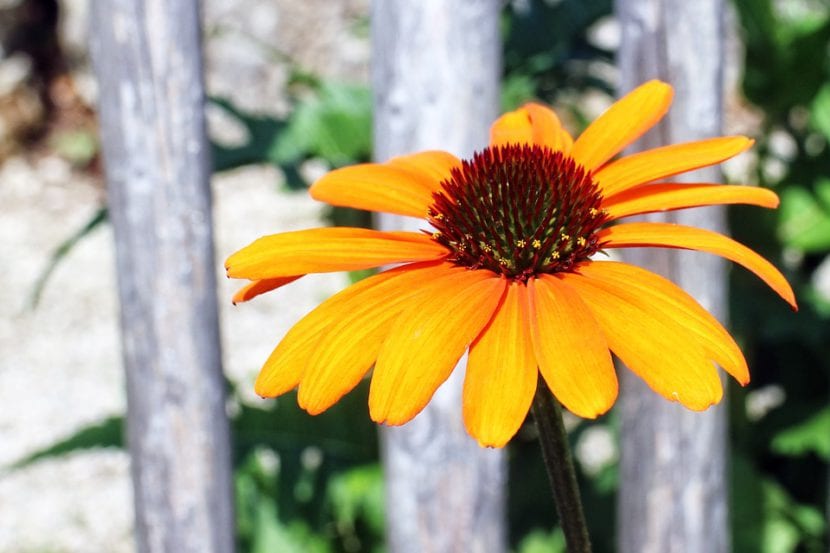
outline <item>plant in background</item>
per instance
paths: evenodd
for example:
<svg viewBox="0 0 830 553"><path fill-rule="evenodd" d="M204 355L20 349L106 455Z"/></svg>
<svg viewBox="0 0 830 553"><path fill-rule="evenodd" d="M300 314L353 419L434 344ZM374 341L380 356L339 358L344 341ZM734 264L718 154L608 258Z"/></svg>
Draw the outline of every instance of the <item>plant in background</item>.
<svg viewBox="0 0 830 553"><path fill-rule="evenodd" d="M559 408L546 388L572 413L591 419L608 411L618 395L611 350L660 395L698 411L720 401L723 390L713 360L743 385L750 380L744 357L727 331L689 295L667 280L630 264L593 259L596 253L615 248L646 246L692 249L720 255L747 267L796 309L793 292L781 273L759 255L723 235L697 228L661 223L609 224L630 215L708 205L741 203L775 208L777 195L760 188L706 184L651 183L671 176L724 161L746 150L753 142L743 137L723 137L658 148L612 161L619 152L657 123L670 107L672 88L654 80L632 91L603 114L574 141L552 110L533 103L499 118L492 127L490 147L464 162L445 152L429 151L396 158L384 164L366 164L335 170L311 186L311 196L328 204L425 218L433 228L422 233L377 231L343 227L302 230L263 237L227 259L228 276L251 281L233 299L241 302L294 281L307 273L366 269L394 263L404 264L363 280L327 300L293 327L267 360L255 385L260 396L273 397L299 387L298 404L312 414L323 412L356 386L374 364L369 397L370 417L378 423L403 424L418 414L469 347L463 411L466 430L484 446L502 447L516 433L532 404L568 544L576 551L590 550ZM673 364L666 366L665 352L672 351Z"/></svg>

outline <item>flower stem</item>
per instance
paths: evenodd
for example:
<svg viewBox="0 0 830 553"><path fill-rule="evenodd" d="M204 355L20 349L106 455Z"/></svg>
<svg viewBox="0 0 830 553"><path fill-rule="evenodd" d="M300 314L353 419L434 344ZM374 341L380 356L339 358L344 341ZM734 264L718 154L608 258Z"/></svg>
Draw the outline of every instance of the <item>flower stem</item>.
<svg viewBox="0 0 830 553"><path fill-rule="evenodd" d="M533 415L538 429L543 458L551 485L556 507L564 533L568 553L591 553L591 546L567 435L563 423L561 407L550 391L544 380L540 375L532 408Z"/></svg>

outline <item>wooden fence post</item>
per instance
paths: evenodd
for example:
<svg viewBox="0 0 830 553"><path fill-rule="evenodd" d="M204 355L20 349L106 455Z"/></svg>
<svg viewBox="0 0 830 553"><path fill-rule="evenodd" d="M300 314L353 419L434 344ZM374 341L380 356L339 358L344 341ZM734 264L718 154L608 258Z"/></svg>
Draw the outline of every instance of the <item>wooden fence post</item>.
<svg viewBox="0 0 830 553"><path fill-rule="evenodd" d="M98 82L102 142L108 187L109 212L115 231L124 364L127 374L128 410L127 433L132 466L138 552L144 553L230 553L234 546L228 422L225 413L225 388L221 370L209 181L211 170L210 153L205 131L199 8L197 0L95 0L91 9L91 51Z"/></svg>
<svg viewBox="0 0 830 553"><path fill-rule="evenodd" d="M425 149L443 149L465 157L487 145L489 124L496 118L498 109L501 47L499 32L500 1L496 0L374 0L371 15L375 115L374 136L376 160ZM506 539L504 501L505 460L502 451L480 449L465 433L461 416L462 369L457 371L438 391L427 408L415 420L400 428L386 428L381 431L387 490L387 523L390 552L394 553L449 552L468 553L504 551ZM424 227L421 221L381 215L379 224L383 230Z"/></svg>
<svg viewBox="0 0 830 553"><path fill-rule="evenodd" d="M622 430L620 488L618 507L618 532L620 553L722 553L729 552L726 412L725 404L697 414L663 399L626 371L621 400ZM616 8L622 30L622 41L618 59L622 93L653 77L664 79L675 87L675 101L665 121L636 146L640 149L721 135L724 55L723 0L616 0ZM723 321L727 312L725 264L718 256L697 253L652 249L625 251L626 259L673 279ZM651 221L668 221L721 231L725 229L723 208L707 208L645 217ZM719 170L707 169L684 175L684 181L718 182ZM667 363L672 354L666 351Z"/></svg>

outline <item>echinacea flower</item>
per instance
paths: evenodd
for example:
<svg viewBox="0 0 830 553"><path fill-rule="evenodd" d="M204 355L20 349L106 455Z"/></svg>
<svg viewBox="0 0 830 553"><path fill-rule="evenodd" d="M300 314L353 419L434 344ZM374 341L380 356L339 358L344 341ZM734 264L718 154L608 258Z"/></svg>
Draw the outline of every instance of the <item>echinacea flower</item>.
<svg viewBox="0 0 830 553"><path fill-rule="evenodd" d="M272 398L298 387L298 403L312 415L324 411L358 384L373 366L368 406L373 421L399 426L419 414L468 349L469 355L463 390L463 417L467 431L483 445L501 447L518 431L532 403L539 373L557 399L573 414L592 419L608 411L619 393L612 352L657 393L690 409L703 410L722 399L722 387L716 364L743 385L750 380L745 358L728 331L687 293L662 277L630 264L594 258L602 250L643 246L688 249L716 254L746 267L796 309L794 294L780 271L753 251L717 232L673 224L646 222L613 223L631 215L709 205L741 203L773 208L779 204L775 193L758 187L661 182L668 177L724 161L750 148L753 140L740 136L720 137L657 148L613 160L616 155L658 122L668 109L674 91L668 84L651 80L615 103L574 141L550 108L532 103L500 117L491 127L490 146L466 161L436 150L334 170L312 185L311 196L328 204L425 218L424 232L385 232L356 228L318 228L265 236L227 258L228 276L251 280L234 298L241 302L310 273L355 270L398 264L334 295L296 323L268 358L254 386L259 395Z"/></svg>

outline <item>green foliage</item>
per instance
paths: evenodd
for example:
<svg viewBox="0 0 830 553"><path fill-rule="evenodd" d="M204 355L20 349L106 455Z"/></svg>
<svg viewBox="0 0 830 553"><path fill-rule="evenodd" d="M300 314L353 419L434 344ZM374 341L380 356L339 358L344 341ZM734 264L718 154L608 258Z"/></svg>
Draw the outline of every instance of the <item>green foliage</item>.
<svg viewBox="0 0 830 553"><path fill-rule="evenodd" d="M31 309L38 305L44 289L49 279L62 260L67 256L77 243L87 236L100 225L107 220L107 207L99 207L85 223L77 230L68 237L51 253L46 266L39 274L31 291L28 300L28 304Z"/></svg>
<svg viewBox="0 0 830 553"><path fill-rule="evenodd" d="M114 416L97 423L92 424L77 431L73 434L45 448L38 450L15 462L8 469L20 469L42 460L61 456L79 451L97 448L114 447L120 448L124 446L123 423L123 416Z"/></svg>
<svg viewBox="0 0 830 553"><path fill-rule="evenodd" d="M749 551L761 553L789 553L797 551L821 553L826 549L820 544L827 525L819 509L796 502L780 484L757 470L747 458L736 455L733 459L733 469L731 474L732 496L733 541L735 551Z"/></svg>
<svg viewBox="0 0 830 553"><path fill-rule="evenodd" d="M798 423L779 432L772 441L772 450L781 455L797 457L811 453L815 454L830 463L830 405L817 413Z"/></svg>

